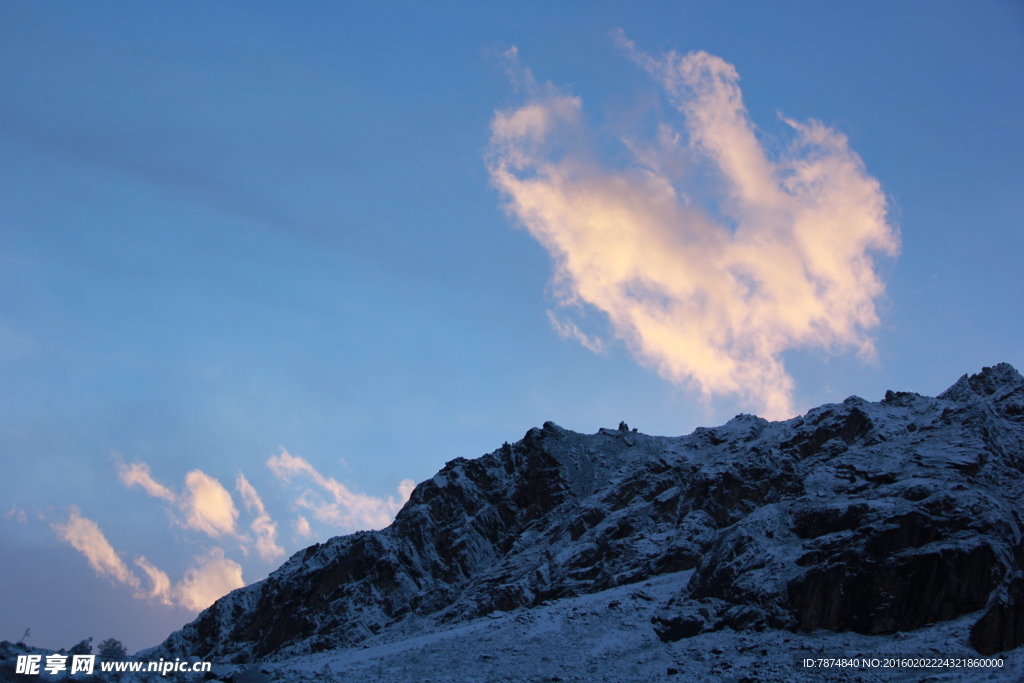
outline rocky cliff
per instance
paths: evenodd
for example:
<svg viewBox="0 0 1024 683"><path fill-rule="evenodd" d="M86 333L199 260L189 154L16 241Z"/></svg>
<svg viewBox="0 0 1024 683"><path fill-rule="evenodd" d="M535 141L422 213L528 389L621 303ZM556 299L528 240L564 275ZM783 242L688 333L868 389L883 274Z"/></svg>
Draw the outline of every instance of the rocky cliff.
<svg viewBox="0 0 1024 683"><path fill-rule="evenodd" d="M890 391L880 403L853 397L781 423L741 414L723 426L680 437L647 436L622 426L585 436L549 423L481 458L454 460L417 488L389 528L335 538L297 553L267 579L227 595L151 653L166 656L194 655L239 662L352 646L385 630L415 632L420 625L459 621L679 573L678 588L647 623L666 642L721 629L827 629L884 635L976 613L971 643L983 655L1015 648L1024 642L1024 379L1010 365L1002 364L962 378L937 398Z"/></svg>

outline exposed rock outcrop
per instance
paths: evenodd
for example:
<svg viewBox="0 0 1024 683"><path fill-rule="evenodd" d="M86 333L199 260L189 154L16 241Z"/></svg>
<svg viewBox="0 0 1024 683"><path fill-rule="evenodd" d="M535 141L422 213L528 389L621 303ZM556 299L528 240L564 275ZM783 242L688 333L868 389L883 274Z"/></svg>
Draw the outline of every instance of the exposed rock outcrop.
<svg viewBox="0 0 1024 683"><path fill-rule="evenodd" d="M1024 490L1024 379L1007 364L964 377L937 398L890 392L877 404L854 397L785 422L771 423L748 414L683 437L654 437L621 428L584 436L549 423L477 460L455 459L417 488L390 528L332 539L296 554L265 580L225 596L153 652L164 655L232 658L236 661L350 646L383 629L415 629L420 620L453 621L601 590L683 570L678 593L659 610L652 626L664 641L718 629L834 629L886 635L979 611L971 644L986 655L1024 644L1024 530L1020 516Z"/></svg>

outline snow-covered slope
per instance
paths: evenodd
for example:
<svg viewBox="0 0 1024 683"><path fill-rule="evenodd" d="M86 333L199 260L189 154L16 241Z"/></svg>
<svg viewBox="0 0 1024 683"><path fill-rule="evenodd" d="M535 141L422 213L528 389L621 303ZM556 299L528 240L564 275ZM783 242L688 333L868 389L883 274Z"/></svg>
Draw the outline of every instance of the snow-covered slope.
<svg viewBox="0 0 1024 683"><path fill-rule="evenodd" d="M851 632L766 630L762 632L725 629L671 642L662 642L649 626L660 602L668 599L692 570L602 591L452 624L423 628L411 636L384 631L355 647L285 658L259 664L249 675L265 672L262 681L299 683L478 683L562 681L566 683L662 683L699 681L734 683L778 683L840 681L863 683L979 682L1019 683L1024 677L1024 647L996 658L980 658L967 642L974 614L893 636L869 636ZM982 660L992 667L937 667L903 666L905 659L940 659ZM816 663L829 657L857 661L851 666L807 669L801 662L809 658ZM241 683L228 667L216 670L224 678ZM865 658L877 661L865 666Z"/></svg>
<svg viewBox="0 0 1024 683"><path fill-rule="evenodd" d="M871 636L942 628L941 623L957 624L978 653L1016 649L1024 640L1024 380L1010 365L1002 364L960 380L937 398L890 392L877 404L856 397L817 408L800 418L774 423L749 415L682 437L654 437L621 428L584 436L549 423L475 461L457 458L417 488L389 528L334 538L298 553L265 580L227 595L146 656L198 656L220 662L283 661L370 643L395 642L476 623L485 615L529 614L602 592L652 581L659 588L641 611L615 613L649 639L665 643L737 633L801 633L820 629Z"/></svg>

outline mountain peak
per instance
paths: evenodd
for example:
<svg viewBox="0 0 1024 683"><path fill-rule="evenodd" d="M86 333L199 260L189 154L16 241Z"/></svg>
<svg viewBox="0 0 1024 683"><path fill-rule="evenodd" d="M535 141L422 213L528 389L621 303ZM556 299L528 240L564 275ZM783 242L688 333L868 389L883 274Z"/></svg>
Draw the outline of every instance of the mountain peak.
<svg viewBox="0 0 1024 683"><path fill-rule="evenodd" d="M1024 644L1024 578L1024 528L1016 511L1024 494L1024 381L1009 364L1001 364L960 380L938 398L891 392L877 404L854 396L781 423L742 413L721 426L678 437L648 436L625 425L584 435L548 422L521 438L477 459L456 458L419 486L388 529L335 538L296 554L265 580L227 595L151 653L166 656L218 656L242 662L353 646L384 633L414 633L426 624L442 625L591 594L660 577L679 583L647 627L665 642L723 629L850 630L866 634L892 634L975 613L971 643L985 654Z"/></svg>
<svg viewBox="0 0 1024 683"><path fill-rule="evenodd" d="M983 367L980 373L970 375L964 374L948 389L937 397L953 400L966 400L972 394L981 397L992 397L996 400L1020 391L1024 385L1024 378L1011 364L1003 362L991 367Z"/></svg>

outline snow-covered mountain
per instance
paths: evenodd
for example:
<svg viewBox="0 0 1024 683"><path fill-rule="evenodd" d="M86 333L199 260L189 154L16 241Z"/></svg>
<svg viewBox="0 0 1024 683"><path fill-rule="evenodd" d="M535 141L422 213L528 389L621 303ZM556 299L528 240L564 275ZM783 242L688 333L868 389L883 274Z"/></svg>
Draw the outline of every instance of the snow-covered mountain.
<svg viewBox="0 0 1024 683"><path fill-rule="evenodd" d="M801 634L819 629L868 637L962 626L969 644L980 654L1009 651L1024 642L1024 379L1012 366L1001 364L960 380L937 398L890 391L880 403L853 397L781 423L741 414L724 425L679 437L648 436L622 425L586 436L549 423L527 432L523 439L474 460L457 458L419 486L389 528L334 538L299 552L265 580L226 595L145 657L186 657L241 664L313 658L353 646L407 640L476 623L483 616L527 621L602 594L619 620L663 645L715 634Z"/></svg>

